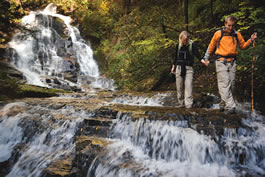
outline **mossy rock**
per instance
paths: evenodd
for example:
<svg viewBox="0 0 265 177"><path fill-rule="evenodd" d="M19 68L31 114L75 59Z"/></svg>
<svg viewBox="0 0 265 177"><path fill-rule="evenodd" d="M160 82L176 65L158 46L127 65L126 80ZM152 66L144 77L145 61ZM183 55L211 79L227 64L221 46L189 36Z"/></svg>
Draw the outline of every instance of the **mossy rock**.
<svg viewBox="0 0 265 177"><path fill-rule="evenodd" d="M1 101L5 101L11 99L29 97L34 97L41 98L48 97L57 96L61 93L68 93L71 91L68 91L60 89L54 89L43 87L33 85L25 84L21 84L16 81L12 80L0 80L0 99Z"/></svg>
<svg viewBox="0 0 265 177"><path fill-rule="evenodd" d="M19 85L19 92L18 96L21 97L38 97L40 98L45 97L58 96L59 93L70 93L70 91L68 91L60 89L56 89L43 87L32 85L26 84L22 84L24 85Z"/></svg>

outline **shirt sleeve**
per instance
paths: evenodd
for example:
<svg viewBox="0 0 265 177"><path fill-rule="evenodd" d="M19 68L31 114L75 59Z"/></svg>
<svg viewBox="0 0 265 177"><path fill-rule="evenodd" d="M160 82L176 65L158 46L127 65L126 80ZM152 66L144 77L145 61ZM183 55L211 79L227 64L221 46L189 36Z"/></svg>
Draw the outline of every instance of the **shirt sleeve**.
<svg viewBox="0 0 265 177"><path fill-rule="evenodd" d="M246 42L240 32L237 32L237 35L240 49L244 49L248 47L249 47L250 43L251 45L251 40L250 39L247 41Z"/></svg>
<svg viewBox="0 0 265 177"><path fill-rule="evenodd" d="M209 57L212 55L216 48L218 40L221 36L221 30L215 32L213 37L212 38L210 43L205 54L204 58L205 60L209 60Z"/></svg>
<svg viewBox="0 0 265 177"><path fill-rule="evenodd" d="M171 64L176 65L176 61L178 60L178 49L179 47L178 46L179 44L176 45L175 53L173 61L173 63Z"/></svg>

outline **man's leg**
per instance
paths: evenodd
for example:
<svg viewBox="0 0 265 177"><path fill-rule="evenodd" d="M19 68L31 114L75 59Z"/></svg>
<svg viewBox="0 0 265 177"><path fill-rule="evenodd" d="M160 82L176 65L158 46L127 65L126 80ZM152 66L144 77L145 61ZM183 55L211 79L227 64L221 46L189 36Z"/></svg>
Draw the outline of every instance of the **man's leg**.
<svg viewBox="0 0 265 177"><path fill-rule="evenodd" d="M185 83L185 107L187 108L191 108L193 104L193 97L192 93L193 87L193 74L194 72L192 67L190 66L186 66L186 70Z"/></svg>
<svg viewBox="0 0 265 177"><path fill-rule="evenodd" d="M176 67L176 81L177 97L179 106L184 106L184 102L183 87L183 78L180 76L181 72L181 68L178 64Z"/></svg>
<svg viewBox="0 0 265 177"><path fill-rule="evenodd" d="M235 61L231 63L228 63L229 72L229 76L231 83L230 91L232 99L228 99L228 101L231 101L226 105L230 105L226 108L231 112L229 113L235 113L235 110L236 106L235 101L233 96L233 92L235 87L235 83L236 67L236 63Z"/></svg>
<svg viewBox="0 0 265 177"><path fill-rule="evenodd" d="M235 104L232 94L232 82L231 77L229 72L230 72L231 67L231 63L228 63L224 64L223 61L216 61L216 69L217 73L218 87L221 98L225 103L225 109L230 110L230 109L234 109L236 105Z"/></svg>
<svg viewBox="0 0 265 177"><path fill-rule="evenodd" d="M231 86L232 94L235 88L235 82L236 72L236 68L237 64L236 66L236 61L234 61L233 64L230 65L229 72L230 77L231 81Z"/></svg>

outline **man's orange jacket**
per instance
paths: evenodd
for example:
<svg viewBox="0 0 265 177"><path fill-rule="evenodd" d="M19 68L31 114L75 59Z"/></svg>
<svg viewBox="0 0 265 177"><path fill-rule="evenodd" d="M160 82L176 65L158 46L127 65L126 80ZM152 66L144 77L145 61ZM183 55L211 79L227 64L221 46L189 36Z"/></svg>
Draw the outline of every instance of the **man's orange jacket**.
<svg viewBox="0 0 265 177"><path fill-rule="evenodd" d="M234 56L238 55L237 47L238 45L240 49L244 49L248 47L250 45L251 41L249 38L249 40L245 42L244 38L242 37L241 33L236 31L237 39L239 40L236 40L236 36L233 37L232 35L227 35L228 31L227 33L224 29L224 34L222 38L221 38L221 34L221 30L219 30L215 32L214 36L213 36L209 45L207 51L205 55L205 59L209 59L209 56L213 55L214 50L216 55L225 56ZM238 42L239 44L236 43ZM220 42L218 41L220 40Z"/></svg>

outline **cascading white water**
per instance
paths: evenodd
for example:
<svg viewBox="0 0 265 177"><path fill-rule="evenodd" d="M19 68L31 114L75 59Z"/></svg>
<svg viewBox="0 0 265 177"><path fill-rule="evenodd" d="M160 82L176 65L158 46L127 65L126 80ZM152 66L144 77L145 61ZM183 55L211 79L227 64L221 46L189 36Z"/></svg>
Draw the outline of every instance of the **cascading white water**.
<svg viewBox="0 0 265 177"><path fill-rule="evenodd" d="M54 110L52 111L47 108L36 105L20 113L15 116L8 116L0 117L0 146L1 150L0 159L0 163L8 160L14 152L14 147L23 147L20 151L21 154L15 162L6 177L36 177L43 176L43 172L52 162L72 156L75 152L74 138L78 125L84 120L76 117L84 117L83 112L76 112L72 107L66 107L59 110ZM70 119L58 120L54 119L54 115L64 115L69 117L74 116ZM45 113L41 115L37 112L42 112ZM9 106L8 104L3 109ZM32 122L34 126L31 125Z"/></svg>
<svg viewBox="0 0 265 177"><path fill-rule="evenodd" d="M11 48L15 49L16 53L13 57L13 63L25 76L29 84L44 86L51 86L50 80L56 80L57 85L81 86L81 84L88 83L90 87L103 89L114 90L113 80L101 77L100 75L98 66L93 57L93 52L89 45L81 38L79 31L77 28L70 25L71 21L70 17L59 14L56 13L56 6L53 4L49 4L42 12L30 12L30 14L22 18L21 25L25 27L26 29L19 33L17 33L9 44ZM71 81L65 79L65 73L69 72L73 75Z"/></svg>
<svg viewBox="0 0 265 177"><path fill-rule="evenodd" d="M184 119L178 119L170 121L151 119L152 115L148 118L139 118L132 120L129 114L119 112L111 127L107 141L111 143L101 151L88 168L87 166L87 177L180 177L184 176L191 177L203 177L207 176L216 177L263 177L265 174L265 137L264 116L257 115L244 119L240 128L224 128L224 134L213 137L198 133L196 130L192 129L189 121L196 117ZM95 112L91 112L70 106L63 105L59 105L60 109L55 105L39 104L41 105L27 105L21 102L6 105L0 112L0 165L7 162L12 164L10 169L5 173L9 177L22 177L26 176L38 177L43 176L47 167L52 163L70 156L72 157L76 155L75 148L75 138L80 124L85 122L84 119L97 116ZM23 107L25 110L12 117L12 110L17 110L13 106ZM4 114L10 110L11 114ZM84 164L91 163L86 161Z"/></svg>
<svg viewBox="0 0 265 177"><path fill-rule="evenodd" d="M241 128L238 132L230 133L236 129L226 129L224 135L218 142L210 137L198 133L194 130L188 127L187 122L179 121L153 121L141 119L133 122L128 115L125 115L113 124L112 144L108 146L108 150L106 154L98 157L91 166L86 177L132 177L136 176L141 177L181 177L185 176L192 177L203 177L207 176L214 177L235 177L248 175L253 176L261 176L265 175L265 164L264 160L265 154L264 134L265 132L264 125L260 122L252 118L245 123L248 128Z"/></svg>
<svg viewBox="0 0 265 177"><path fill-rule="evenodd" d="M112 103L117 103L122 104L133 105L150 106L163 106L163 98L165 98L165 97L170 95L166 94L159 94L161 93L154 95L150 97L138 96L131 96L129 95L117 97L113 100L112 99Z"/></svg>
<svg viewBox="0 0 265 177"><path fill-rule="evenodd" d="M22 128L18 126L19 121L19 117L15 117L11 119L3 119L0 125L0 147L1 151L0 156L0 162L3 162L7 160L11 157L12 152L15 146L16 145L22 141L22 137L23 133L22 132Z"/></svg>

